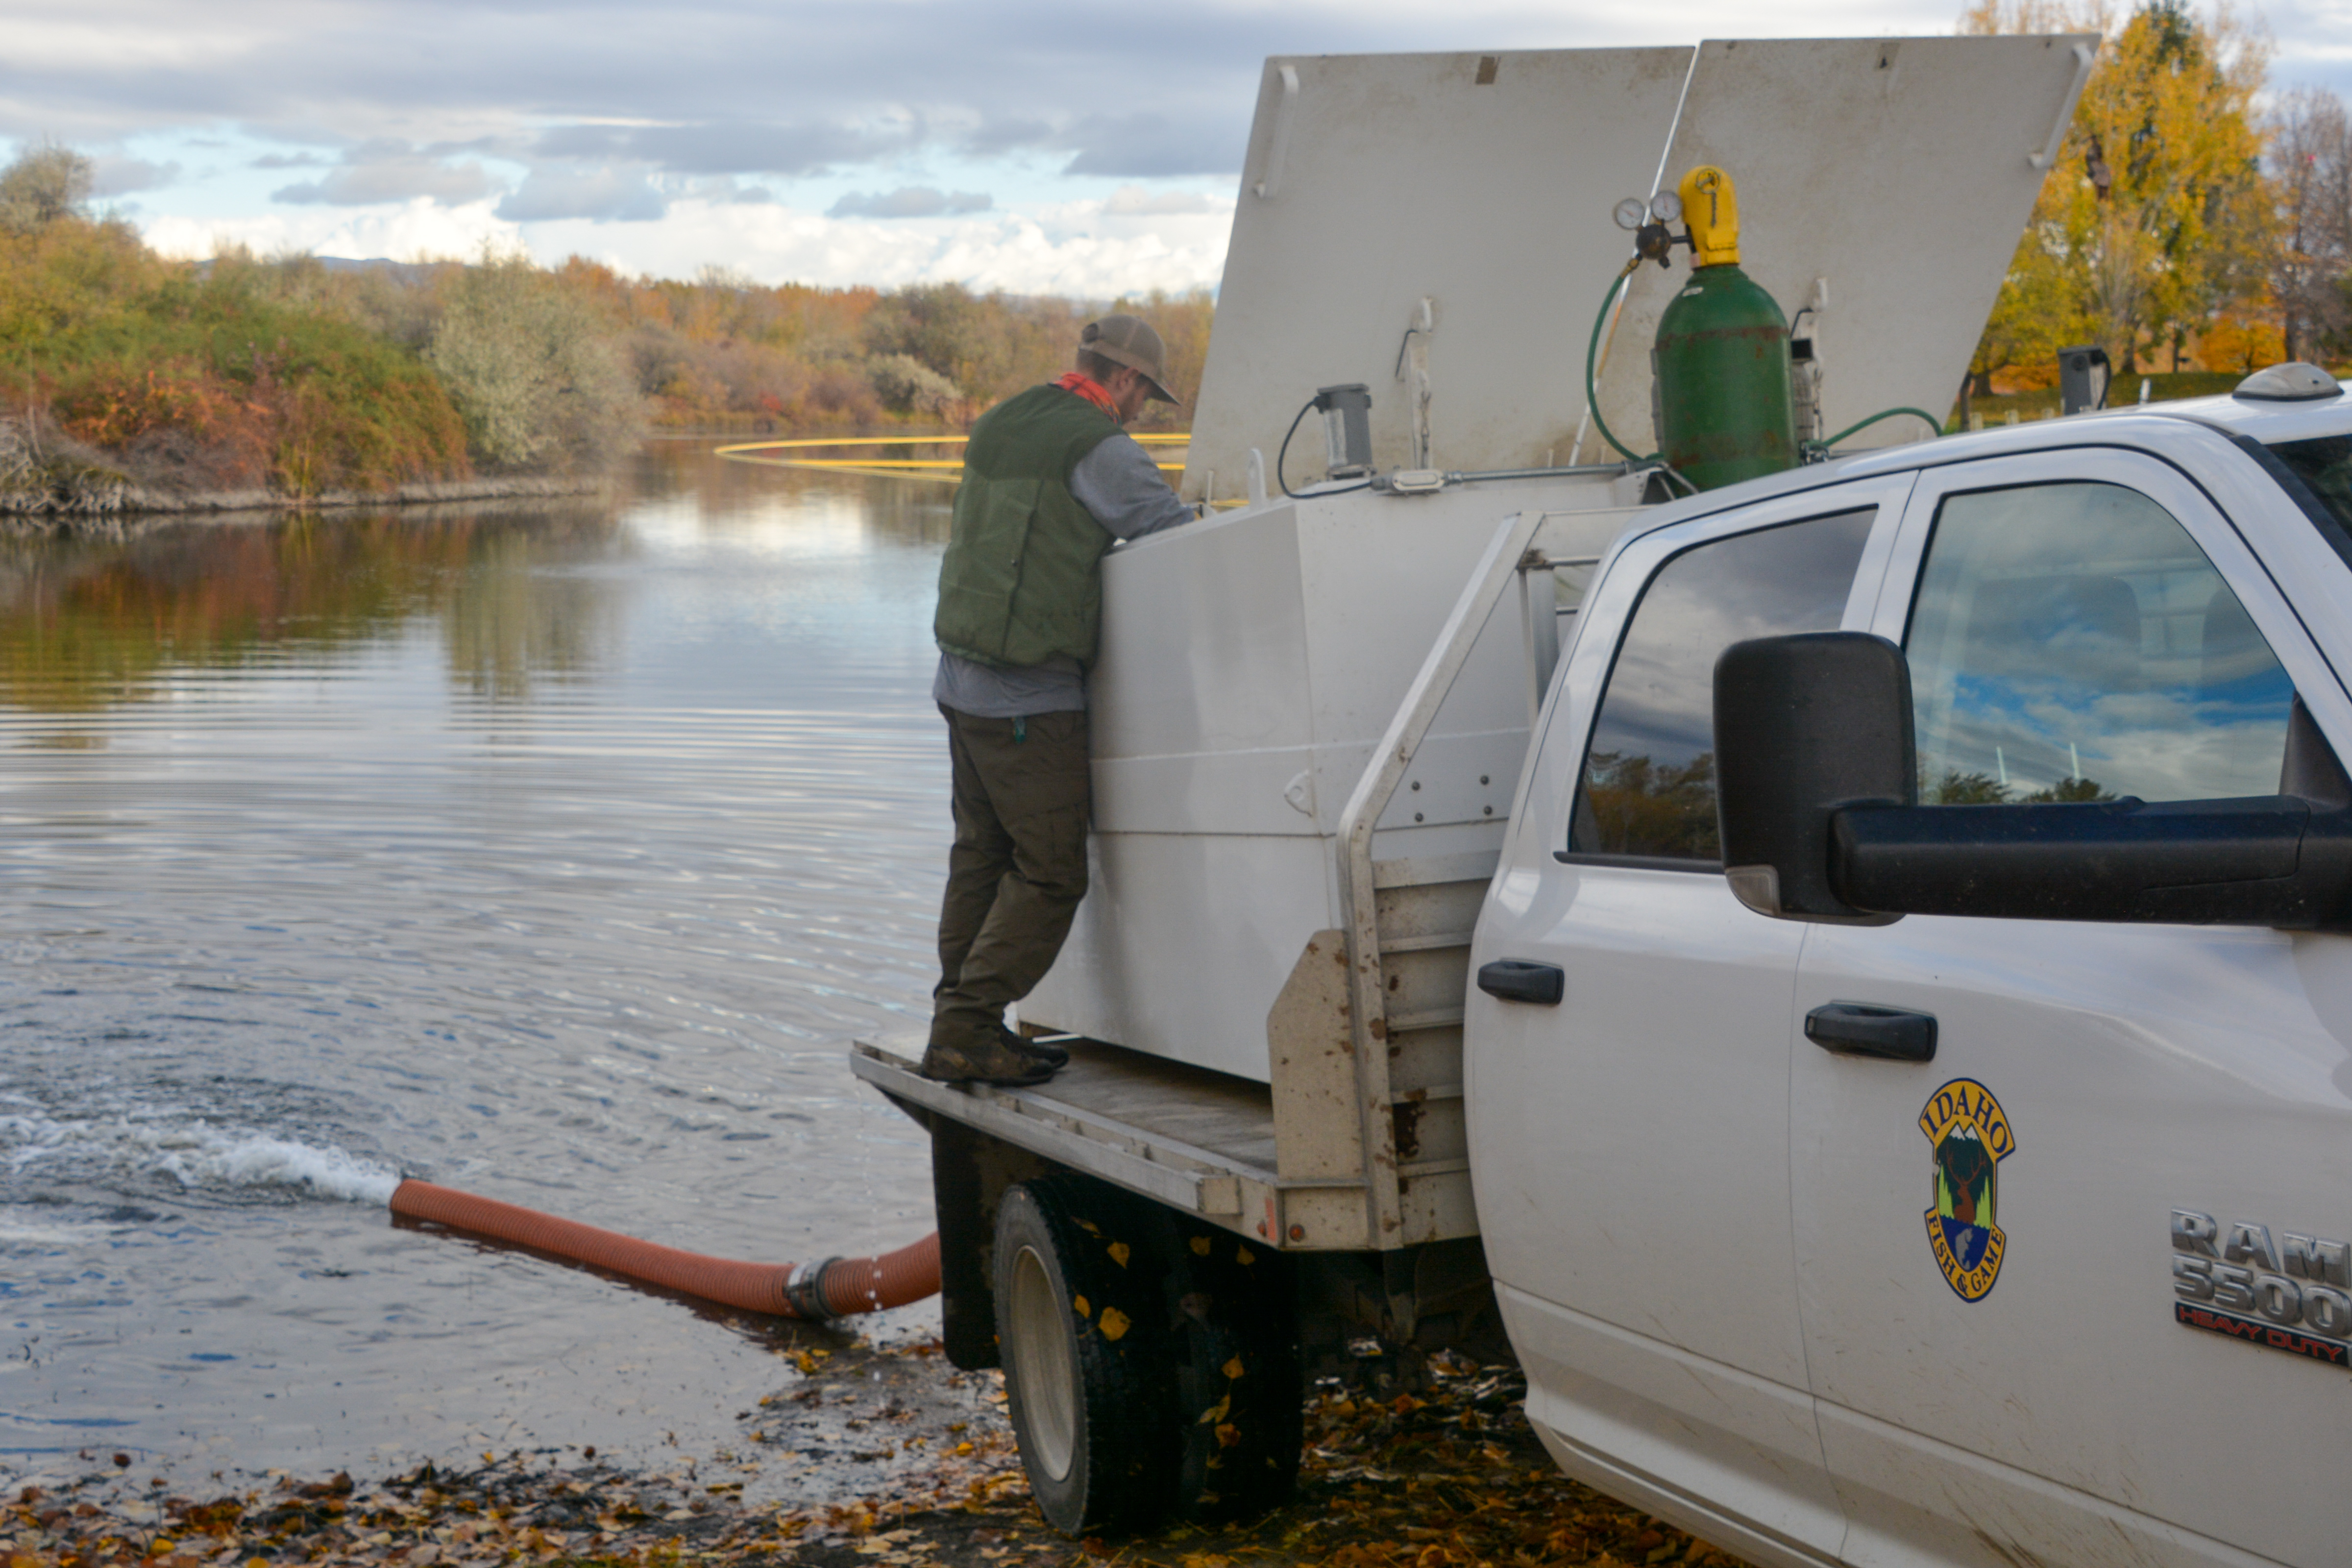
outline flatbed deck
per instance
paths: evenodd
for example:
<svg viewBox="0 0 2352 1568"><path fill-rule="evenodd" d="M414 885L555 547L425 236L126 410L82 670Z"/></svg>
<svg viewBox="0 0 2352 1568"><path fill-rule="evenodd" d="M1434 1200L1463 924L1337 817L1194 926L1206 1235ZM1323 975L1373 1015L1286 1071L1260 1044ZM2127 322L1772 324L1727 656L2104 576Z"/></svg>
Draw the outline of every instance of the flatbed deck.
<svg viewBox="0 0 2352 1568"><path fill-rule="evenodd" d="M1267 1085L1092 1041L1067 1039L1071 1062L1046 1083L1028 1088L938 1083L919 1077L920 1034L856 1039L850 1059L855 1074L905 1107L935 1113L1224 1226L1284 1246L1284 1183L1278 1174L1273 1092ZM1328 1190L1328 1179L1310 1185Z"/></svg>

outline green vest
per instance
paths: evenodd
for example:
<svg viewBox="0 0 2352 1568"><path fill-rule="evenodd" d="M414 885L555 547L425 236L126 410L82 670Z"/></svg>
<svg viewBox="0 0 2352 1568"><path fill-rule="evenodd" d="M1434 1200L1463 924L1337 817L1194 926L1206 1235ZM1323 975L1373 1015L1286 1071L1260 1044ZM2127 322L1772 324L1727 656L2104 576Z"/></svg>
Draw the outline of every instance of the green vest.
<svg viewBox="0 0 2352 1568"><path fill-rule="evenodd" d="M942 650L993 667L1035 665L1059 653L1090 664L1096 656L1100 616L1099 559L1115 541L1068 489L1069 477L1080 460L1119 429L1108 415L1076 394L1046 384L1019 394L986 413L975 425L965 450L963 479L955 499L950 539L942 561L933 635Z"/></svg>

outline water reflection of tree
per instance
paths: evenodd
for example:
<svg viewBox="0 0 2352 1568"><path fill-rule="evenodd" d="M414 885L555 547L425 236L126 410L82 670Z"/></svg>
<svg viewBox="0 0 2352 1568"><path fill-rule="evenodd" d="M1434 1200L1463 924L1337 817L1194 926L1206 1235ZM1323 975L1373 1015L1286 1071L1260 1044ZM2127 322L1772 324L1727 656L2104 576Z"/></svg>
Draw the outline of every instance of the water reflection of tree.
<svg viewBox="0 0 2352 1568"><path fill-rule="evenodd" d="M1589 759L1585 791L1598 840L1594 847L1598 853L1707 860L1720 858L1713 753L1704 752L1680 765L1660 763L1648 755L1595 751Z"/></svg>
<svg viewBox="0 0 2352 1568"><path fill-rule="evenodd" d="M236 668L362 646L391 636L404 622L437 612L449 619L452 663L478 689L507 694L533 670L571 670L586 662L603 619L595 584L572 577L550 581L539 568L567 558L606 552L615 525L602 507L550 510L290 518L266 523L177 525L114 543L13 540L0 545L0 701L40 712L89 711L153 698L170 670Z"/></svg>
<svg viewBox="0 0 2352 1568"><path fill-rule="evenodd" d="M954 488L941 483L887 479L866 479L865 503L875 531L893 543L944 545L950 531Z"/></svg>
<svg viewBox="0 0 2352 1568"><path fill-rule="evenodd" d="M713 458L708 439L648 441L630 478L635 498L650 500L693 494L708 518L751 512L780 495L794 499L847 499L857 507L873 534L889 544L945 546L956 485L935 477L905 477L803 469ZM884 449L891 458L953 458L961 452L958 447L896 447ZM863 448L833 447L814 449L807 455L829 458L853 458Z"/></svg>
<svg viewBox="0 0 2352 1568"><path fill-rule="evenodd" d="M544 531L500 531L481 539L470 565L439 607L452 677L478 697L499 701L527 696L536 678L573 676L593 665L599 650L610 645L615 605L609 584L583 574L549 574L544 568L572 551L577 540L549 537Z"/></svg>

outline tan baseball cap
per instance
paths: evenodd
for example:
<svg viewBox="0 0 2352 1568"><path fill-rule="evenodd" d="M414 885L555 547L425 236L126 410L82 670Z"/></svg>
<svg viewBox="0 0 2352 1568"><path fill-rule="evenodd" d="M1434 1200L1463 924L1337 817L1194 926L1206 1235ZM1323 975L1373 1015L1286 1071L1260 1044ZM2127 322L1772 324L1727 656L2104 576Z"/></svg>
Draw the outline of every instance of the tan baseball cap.
<svg viewBox="0 0 2352 1568"><path fill-rule="evenodd" d="M1139 371L1147 379L1152 399L1175 404L1178 400L1166 390L1165 349L1161 338L1150 325L1136 316L1120 313L1109 315L1087 324L1081 332L1080 348L1114 363Z"/></svg>

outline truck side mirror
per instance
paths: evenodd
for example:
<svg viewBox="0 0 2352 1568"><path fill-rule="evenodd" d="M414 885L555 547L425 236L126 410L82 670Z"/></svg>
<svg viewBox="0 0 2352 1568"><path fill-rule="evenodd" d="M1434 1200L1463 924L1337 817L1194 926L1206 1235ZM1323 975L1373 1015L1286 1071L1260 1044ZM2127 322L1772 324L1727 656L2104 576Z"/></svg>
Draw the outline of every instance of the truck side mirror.
<svg viewBox="0 0 2352 1568"><path fill-rule="evenodd" d="M1907 662L1895 644L1870 634L1835 631L1748 640L1726 648L1716 666L1714 705L1719 821L1726 880L1743 905L1774 918L1882 925L1900 917L1853 908L1832 886L1832 820L1841 809L1856 805L1912 805L1917 798L1912 697Z"/></svg>
<svg viewBox="0 0 2352 1568"><path fill-rule="evenodd" d="M2352 917L2352 781L2299 697L2290 713L2280 794L2231 799L1918 806L1916 764L1908 668L1895 645L1867 634L1826 632L1736 643L1719 658L1715 675L1717 806L1727 883L1744 905L1776 919L1884 924L1907 913L1987 918L2345 929Z"/></svg>

